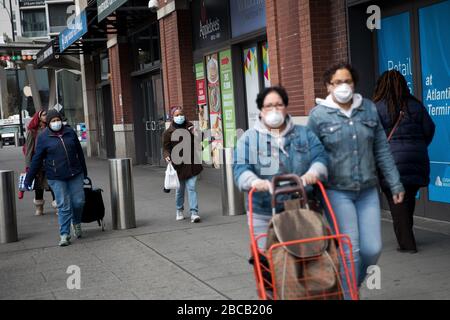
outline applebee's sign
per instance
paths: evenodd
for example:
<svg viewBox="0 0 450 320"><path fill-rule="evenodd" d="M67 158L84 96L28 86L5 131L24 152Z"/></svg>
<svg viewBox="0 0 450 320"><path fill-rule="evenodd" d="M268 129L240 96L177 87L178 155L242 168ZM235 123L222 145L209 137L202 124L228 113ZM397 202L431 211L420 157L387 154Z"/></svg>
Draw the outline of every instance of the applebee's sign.
<svg viewBox="0 0 450 320"><path fill-rule="evenodd" d="M230 36L229 16L229 2L221 0L193 0L192 5L193 28L194 40L194 48L196 49L209 47L221 42L228 40Z"/></svg>

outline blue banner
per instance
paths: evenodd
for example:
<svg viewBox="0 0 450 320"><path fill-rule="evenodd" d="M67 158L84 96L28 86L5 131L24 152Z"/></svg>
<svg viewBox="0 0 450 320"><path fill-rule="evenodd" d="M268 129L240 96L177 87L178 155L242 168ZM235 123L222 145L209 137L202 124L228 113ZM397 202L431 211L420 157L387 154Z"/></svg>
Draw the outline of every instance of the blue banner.
<svg viewBox="0 0 450 320"><path fill-rule="evenodd" d="M87 21L86 12L82 11L72 22L69 21L68 27L62 31L59 35L59 52L63 53L62 52L86 33L88 29L87 26Z"/></svg>
<svg viewBox="0 0 450 320"><path fill-rule="evenodd" d="M265 0L230 0L230 7L232 27L232 37L235 37L249 33L266 27L266 15Z"/></svg>
<svg viewBox="0 0 450 320"><path fill-rule="evenodd" d="M429 187L429 200L441 202L450 203L450 21L449 17L450 11L450 0L419 9L420 42L422 73L423 101L436 126L436 130L433 142L430 146L429 150L431 169L431 181Z"/></svg>
<svg viewBox="0 0 450 320"><path fill-rule="evenodd" d="M378 58L379 72L380 74L388 70L398 70L405 77L412 94L413 92L413 74L412 55L411 44L410 21L410 14L407 12L401 14L381 19L381 30L377 30Z"/></svg>

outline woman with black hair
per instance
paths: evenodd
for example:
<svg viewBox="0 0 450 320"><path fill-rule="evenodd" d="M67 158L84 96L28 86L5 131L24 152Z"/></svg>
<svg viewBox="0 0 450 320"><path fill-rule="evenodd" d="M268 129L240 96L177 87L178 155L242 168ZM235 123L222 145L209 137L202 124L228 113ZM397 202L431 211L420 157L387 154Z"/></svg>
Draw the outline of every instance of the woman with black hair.
<svg viewBox="0 0 450 320"><path fill-rule="evenodd" d="M394 229L399 246L398 251L402 252L417 253L417 248L413 230L413 217L415 206L415 198L419 189L429 184L430 165L427 149L433 138L435 130L435 126L427 111L421 102L411 94L405 79L399 71L391 70L383 73L377 82L373 98L384 130L389 139L390 148L400 175L401 181L405 188L405 200L399 204L393 203L391 193L383 176L380 182L383 192L387 198L393 220Z"/></svg>

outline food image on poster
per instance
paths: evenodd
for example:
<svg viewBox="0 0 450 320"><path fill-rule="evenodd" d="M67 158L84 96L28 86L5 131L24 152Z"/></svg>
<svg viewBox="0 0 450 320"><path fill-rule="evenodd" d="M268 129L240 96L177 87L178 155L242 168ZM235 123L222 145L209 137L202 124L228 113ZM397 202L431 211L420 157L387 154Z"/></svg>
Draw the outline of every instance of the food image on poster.
<svg viewBox="0 0 450 320"><path fill-rule="evenodd" d="M217 59L216 59L213 57L211 57L208 62L207 65L207 69L208 79L209 83L215 83L217 82L219 78L218 65Z"/></svg>
<svg viewBox="0 0 450 320"><path fill-rule="evenodd" d="M212 112L220 112L220 100L218 87L211 87L209 93L209 104Z"/></svg>
<svg viewBox="0 0 450 320"><path fill-rule="evenodd" d="M208 110L207 105L201 105L197 108L199 108L199 114L198 112L199 120L199 127L201 131L207 130L208 128Z"/></svg>

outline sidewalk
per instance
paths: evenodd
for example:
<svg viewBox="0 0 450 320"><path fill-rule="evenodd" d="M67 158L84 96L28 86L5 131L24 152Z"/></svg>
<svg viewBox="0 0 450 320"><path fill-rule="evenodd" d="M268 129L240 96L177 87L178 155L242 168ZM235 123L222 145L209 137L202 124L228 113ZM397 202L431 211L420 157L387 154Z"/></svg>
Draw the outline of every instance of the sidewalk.
<svg viewBox="0 0 450 320"><path fill-rule="evenodd" d="M107 225L105 233L94 223L84 226L85 235L83 239L73 240L71 246L63 248L57 247L58 239L57 217L51 212L49 193L46 196L46 215L35 218L31 192L27 193L23 200L17 200L17 217L20 242L0 245L0 299L253 299L257 298L251 266L247 262L249 251L248 231L245 216L222 217L220 189L203 179L199 181L199 204L202 223L192 225L189 219L179 222L175 221L174 193L167 194L162 192L164 169L141 166L133 167L137 228L124 231L112 231L108 166L107 160L88 159L88 170L95 186L102 188L106 209L105 221ZM444 223L439 223L439 229L429 222L424 230L419 226L416 230L420 253L414 255L397 253L395 241L391 223L383 218L383 251L379 264L381 271L381 290L362 289L362 299L450 299L450 231ZM21 148L2 148L0 152L0 169L22 170ZM81 267L81 290L69 290L66 285L67 277L66 270L71 264Z"/></svg>

